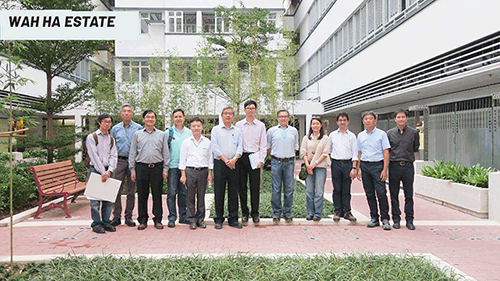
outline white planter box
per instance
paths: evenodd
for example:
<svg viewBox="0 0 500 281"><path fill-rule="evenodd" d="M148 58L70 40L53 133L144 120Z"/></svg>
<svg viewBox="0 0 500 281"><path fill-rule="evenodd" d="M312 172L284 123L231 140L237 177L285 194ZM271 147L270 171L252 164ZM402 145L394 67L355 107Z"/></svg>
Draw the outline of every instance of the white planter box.
<svg viewBox="0 0 500 281"><path fill-rule="evenodd" d="M415 175L415 179L414 186L415 194L426 199L445 205L481 218L488 218L488 189L462 184L452 182L449 180L445 180L437 179L420 175Z"/></svg>

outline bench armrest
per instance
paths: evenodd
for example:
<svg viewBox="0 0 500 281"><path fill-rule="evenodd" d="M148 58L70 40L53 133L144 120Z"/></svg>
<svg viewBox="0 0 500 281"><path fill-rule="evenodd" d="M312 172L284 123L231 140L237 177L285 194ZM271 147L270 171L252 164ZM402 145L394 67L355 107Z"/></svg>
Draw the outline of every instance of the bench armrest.
<svg viewBox="0 0 500 281"><path fill-rule="evenodd" d="M78 182L78 177L79 175L83 175L85 179L86 182L87 180L87 176L88 172L76 172L75 178Z"/></svg>

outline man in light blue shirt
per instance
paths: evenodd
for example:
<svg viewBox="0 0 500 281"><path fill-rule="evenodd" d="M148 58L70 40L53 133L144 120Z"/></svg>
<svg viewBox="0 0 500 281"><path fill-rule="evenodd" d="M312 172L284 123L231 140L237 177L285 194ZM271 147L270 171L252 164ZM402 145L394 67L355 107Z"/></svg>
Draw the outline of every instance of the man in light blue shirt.
<svg viewBox="0 0 500 281"><path fill-rule="evenodd" d="M386 192L385 182L387 178L387 174L389 161L389 149L391 148L387 133L375 127L377 120L374 112L370 111L362 114L362 119L365 126L366 130L358 134L357 142L359 163L357 176L358 180L362 180L370 210L371 221L366 226L372 228L380 225L377 204L377 198L380 211L384 231L385 230L390 230L389 217L389 207Z"/></svg>
<svg viewBox="0 0 500 281"><path fill-rule="evenodd" d="M179 164L181 145L184 140L192 136L192 132L184 126L185 117L183 109L174 109L172 117L173 115L174 126L165 131L169 142L170 156L170 163L168 179L168 189L167 204L169 212L168 219L168 227L175 227L175 220L177 219L176 196L177 198L177 204L179 211L179 223L188 224L187 215L186 186L180 180L181 176L181 172L179 168Z"/></svg>
<svg viewBox="0 0 500 281"><path fill-rule="evenodd" d="M273 220L276 224L279 221L282 213L286 222L292 222L291 209L293 204L294 180L294 162L295 153L299 148L299 142L298 131L293 127L288 124L289 118L289 114L288 110L279 110L277 116L279 125L270 128L267 133L267 142L268 152L271 157L272 192L271 203L273 211ZM284 205L281 204L281 191L283 187Z"/></svg>
<svg viewBox="0 0 500 281"><path fill-rule="evenodd" d="M124 104L121 108L120 115L123 121L114 126L111 130L110 134L115 140L118 153L118 161L116 169L112 177L121 181L122 181L114 206L113 213L113 220L111 221L111 225L116 226L121 224L121 215L122 209L121 194L126 180L127 190L127 195L125 211L125 224L130 227L134 227L136 225L132 218L132 213L134 208L135 200L136 184L131 179L131 174L128 165L128 159L132 137L136 131L143 129L143 127L132 120L133 114L133 110L131 104Z"/></svg>
<svg viewBox="0 0 500 281"><path fill-rule="evenodd" d="M211 143L214 156L214 191L216 215L214 219L215 225L215 229L221 229L224 221L224 200L226 187L226 183L228 184L227 188L228 192L228 213L229 211L228 222L229 226L236 228L242 228L242 224L238 222L238 195L240 175L239 166L239 159L243 153L242 138L242 133L240 129L231 124L234 118L234 111L232 107L225 107L221 114L223 123L213 127L211 134Z"/></svg>

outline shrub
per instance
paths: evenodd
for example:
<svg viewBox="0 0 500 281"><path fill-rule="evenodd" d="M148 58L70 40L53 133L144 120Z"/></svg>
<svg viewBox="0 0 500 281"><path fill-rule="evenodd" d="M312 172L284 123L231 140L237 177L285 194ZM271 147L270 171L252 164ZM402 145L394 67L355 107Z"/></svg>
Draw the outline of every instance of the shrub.
<svg viewBox="0 0 500 281"><path fill-rule="evenodd" d="M446 162L446 163L442 160L434 160L434 167L426 166L422 167L422 175L440 179L444 179L451 180L455 182L460 183L467 184L483 188L488 188L488 177L490 172L496 172L491 167L487 168L482 167L478 164L471 167L467 167L457 163L453 162Z"/></svg>

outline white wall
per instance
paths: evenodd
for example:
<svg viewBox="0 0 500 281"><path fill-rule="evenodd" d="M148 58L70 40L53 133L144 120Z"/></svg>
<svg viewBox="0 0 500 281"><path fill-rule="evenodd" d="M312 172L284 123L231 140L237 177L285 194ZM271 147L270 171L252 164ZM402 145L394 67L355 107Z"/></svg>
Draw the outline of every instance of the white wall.
<svg viewBox="0 0 500 281"><path fill-rule="evenodd" d="M440 0L434 2L391 32L380 39L320 80L320 89L328 89L321 92L321 100L326 100L409 67L500 30L500 21L495 20L500 12L500 1L494 0L483 0L473 4L468 0ZM306 51L305 49L299 58L304 59Z"/></svg>
<svg viewBox="0 0 500 281"><path fill-rule="evenodd" d="M235 0L144 0L140 1L134 0L115 0L115 7L120 8L166 8L164 7L173 8L211 8L216 6L221 5L228 7L233 6L239 7L239 1ZM265 7L282 8L282 0L243 0L244 6L248 8L259 7Z"/></svg>

